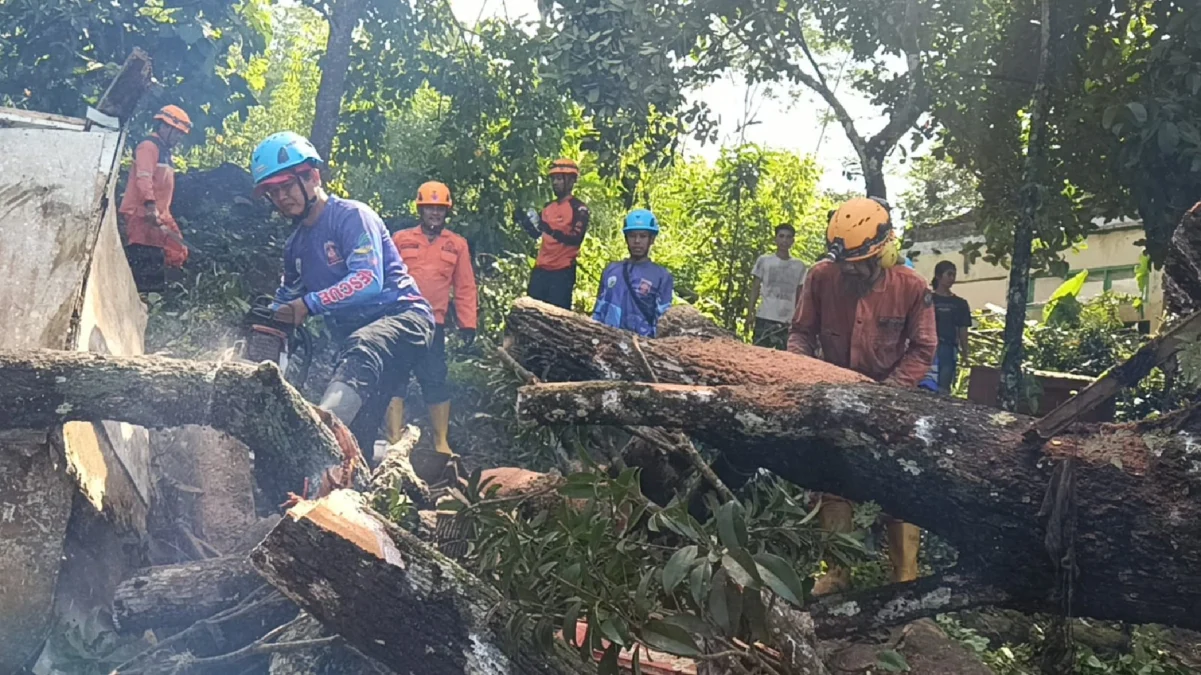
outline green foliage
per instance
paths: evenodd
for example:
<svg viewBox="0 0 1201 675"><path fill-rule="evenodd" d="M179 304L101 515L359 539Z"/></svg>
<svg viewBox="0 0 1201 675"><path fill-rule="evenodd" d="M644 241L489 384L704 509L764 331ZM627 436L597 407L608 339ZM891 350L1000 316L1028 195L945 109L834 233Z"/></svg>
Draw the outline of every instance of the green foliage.
<svg viewBox="0 0 1201 675"><path fill-rule="evenodd" d="M270 43L263 54L239 59L231 65L245 79L259 104L229 116L205 130L205 138L185 155L187 167L211 168L226 162L248 168L253 148L267 136L278 131L289 130L307 134L312 125L316 97L321 77L318 59L324 48L327 28L322 18L314 11L298 7L275 7L270 13L272 29Z"/></svg>
<svg viewBox="0 0 1201 675"><path fill-rule="evenodd" d="M596 471L571 474L557 487L550 486L518 497L500 498L474 475L459 509L475 531L467 562L506 593L517 611L510 629L515 635L529 633L546 645L560 627L585 658L600 647L600 637L627 648L639 644L686 657L700 653L699 640L735 650L735 639L748 643L768 640L765 603L775 598L800 606L812 587L808 577L826 545L844 559L858 560L860 547L837 536L824 541L814 522L816 509L805 509L796 490L773 478L754 481L744 501L721 504L708 500L713 519L701 524L680 500L660 509L641 495L637 470L626 470L612 476ZM580 645L574 638L577 619L589 626Z"/></svg>
<svg viewBox="0 0 1201 675"><path fill-rule="evenodd" d="M708 81L719 68L710 63L698 63L697 48L710 39L709 7L704 3L691 4L659 0L555 0L541 3L542 17L537 34L541 42L542 76L558 90L568 92L595 123L599 133L586 140L585 148L598 154L606 176L618 175L625 150L642 140L646 143L638 163L661 168L670 158L683 124L692 123L697 134L715 140L715 129L699 103L688 106L685 94L689 87ZM636 165L628 176L627 189L640 177Z"/></svg>
<svg viewBox="0 0 1201 675"><path fill-rule="evenodd" d="M1133 627L1130 652L1116 655L1103 655L1095 653L1087 647L1078 647L1073 672L1078 675L1183 675L1194 672L1185 662L1171 652L1159 629L1153 626ZM989 639L973 629L965 627L952 616L942 615L936 618L940 626L949 636L965 645L998 675L1036 675L1042 672L1038 662L1039 651L1045 638L1045 621L1035 623L1032 642L1018 645L1002 644L994 648Z"/></svg>
<svg viewBox="0 0 1201 675"><path fill-rule="evenodd" d="M155 77L165 88L146 108L167 103L183 104L199 128L255 101L247 80L228 66L239 59L249 58L263 49L268 25L264 0L148 0L132 2L82 2L78 0L12 0L0 3L0 104L47 112L81 116L85 104L95 104L134 47L142 47L153 57Z"/></svg>
<svg viewBox="0 0 1201 675"><path fill-rule="evenodd" d="M651 250L651 257L674 273L676 294L729 329L750 331L746 323L753 263L759 256L772 251L775 225L790 223L798 230L793 254L810 263L824 251L824 216L832 202L816 190L819 173L814 161L794 154L747 145L724 150L714 166L699 160L682 161L644 175L645 206L653 210L664 228ZM621 214L612 206L605 210L614 217L595 218L589 244L581 256L580 283L588 297L586 307L590 308L604 265L628 255L621 231Z"/></svg>
<svg viewBox="0 0 1201 675"><path fill-rule="evenodd" d="M1059 288L1064 292L1057 301L1056 306L1041 322L1028 322L1023 337L1027 369L1084 375L1097 377L1132 356L1144 343L1146 338L1122 322L1119 308L1130 303L1129 297L1108 292L1084 302L1075 299L1080 289L1070 280ZM1136 420L1161 413L1166 405L1163 373L1157 369L1136 385L1123 390L1117 397L1117 417L1121 420ZM1001 345L997 336L1003 319L979 312L970 334L973 364L997 366L1000 361ZM1025 399L1036 399L1041 393L1034 378L1023 378L1029 388L1024 394Z"/></svg>
<svg viewBox="0 0 1201 675"><path fill-rule="evenodd" d="M1077 299L1089 275L1089 270L1083 270L1060 285L1052 294L1043 308L1043 324L1050 324L1056 321L1069 324L1078 324L1079 304Z"/></svg>
<svg viewBox="0 0 1201 675"><path fill-rule="evenodd" d="M1147 250L1155 264L1162 265L1172 231L1185 211L1196 201L1196 185L1201 173L1201 27L1201 6L1191 1L1165 0L1123 3L1112 10L1100 8L1079 31L1088 34L1071 98L1064 104L1064 116L1072 122L1065 126L1065 175L1084 190L1097 195L1107 217L1140 215L1145 223Z"/></svg>
<svg viewBox="0 0 1201 675"><path fill-rule="evenodd" d="M970 172L958 167L943 155L942 159L934 155L925 155L914 160L911 164L909 175L912 187L901 195L898 204L909 225L915 227L938 224L966 214L980 207L981 201L976 179Z"/></svg>

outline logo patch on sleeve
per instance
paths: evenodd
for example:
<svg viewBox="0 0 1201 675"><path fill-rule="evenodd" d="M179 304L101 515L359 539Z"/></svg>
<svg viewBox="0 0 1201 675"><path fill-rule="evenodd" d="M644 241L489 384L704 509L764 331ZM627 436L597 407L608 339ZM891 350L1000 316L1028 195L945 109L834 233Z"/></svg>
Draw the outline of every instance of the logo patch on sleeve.
<svg viewBox="0 0 1201 675"><path fill-rule="evenodd" d="M340 264L344 261L337 249L335 242L331 241L327 241L324 245L324 249L327 261L327 265L332 266Z"/></svg>

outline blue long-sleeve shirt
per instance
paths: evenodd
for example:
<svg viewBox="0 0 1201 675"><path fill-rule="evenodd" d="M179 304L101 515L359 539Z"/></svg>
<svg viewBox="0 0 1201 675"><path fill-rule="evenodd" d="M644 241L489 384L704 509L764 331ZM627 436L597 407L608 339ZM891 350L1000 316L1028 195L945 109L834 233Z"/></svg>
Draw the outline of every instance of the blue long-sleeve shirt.
<svg viewBox="0 0 1201 675"><path fill-rule="evenodd" d="M331 197L314 225L297 227L285 244L283 280L275 295L276 303L287 303L302 297L311 315L325 315L334 333L340 338L387 314L412 308L427 314L433 323L433 313L404 264L381 219L370 207L355 201Z"/></svg>
<svg viewBox="0 0 1201 675"><path fill-rule="evenodd" d="M626 260L609 264L602 275L598 297L593 314L593 319L607 325L631 331L643 336L655 337L658 319L670 308L673 298L673 278L670 272L663 267L648 260L636 262Z"/></svg>

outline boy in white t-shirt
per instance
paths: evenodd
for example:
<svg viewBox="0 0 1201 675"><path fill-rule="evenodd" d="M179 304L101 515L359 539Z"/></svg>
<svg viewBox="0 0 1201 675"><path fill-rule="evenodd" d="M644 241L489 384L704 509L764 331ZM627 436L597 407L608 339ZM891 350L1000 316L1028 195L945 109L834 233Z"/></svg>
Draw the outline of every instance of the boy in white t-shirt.
<svg viewBox="0 0 1201 675"><path fill-rule="evenodd" d="M795 240L795 229L789 224L778 225L775 232L776 253L766 254L758 259L752 271L753 281L749 307L754 319L753 345L782 350L786 349L789 330L796 306L796 300L807 271L807 266L801 261L791 257L790 252Z"/></svg>

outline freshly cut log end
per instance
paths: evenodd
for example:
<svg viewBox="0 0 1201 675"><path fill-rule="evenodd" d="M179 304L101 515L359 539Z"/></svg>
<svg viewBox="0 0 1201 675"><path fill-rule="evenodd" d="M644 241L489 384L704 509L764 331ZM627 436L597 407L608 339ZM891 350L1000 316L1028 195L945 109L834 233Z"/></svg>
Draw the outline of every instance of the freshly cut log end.
<svg viewBox="0 0 1201 675"><path fill-rule="evenodd" d="M545 655L526 639L514 645L501 638L509 613L499 593L426 544L389 523L368 508L363 494L338 490L324 499L295 506L251 556L255 565L270 582L366 655L401 673L416 672L431 675L479 673L551 675L595 671L563 647Z"/></svg>

